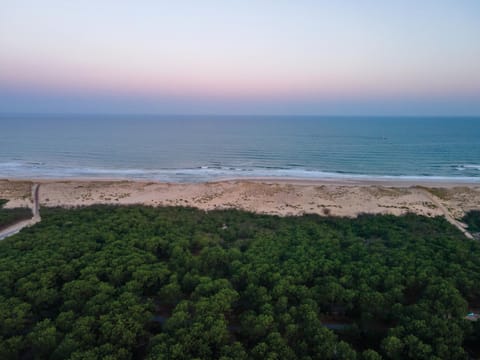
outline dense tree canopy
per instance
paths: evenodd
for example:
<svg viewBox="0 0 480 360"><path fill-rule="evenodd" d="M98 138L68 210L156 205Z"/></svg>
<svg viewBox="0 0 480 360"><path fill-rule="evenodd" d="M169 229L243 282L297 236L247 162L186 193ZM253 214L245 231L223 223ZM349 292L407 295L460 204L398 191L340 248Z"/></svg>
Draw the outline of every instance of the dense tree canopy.
<svg viewBox="0 0 480 360"><path fill-rule="evenodd" d="M469 240L442 218L428 218L414 215L396 216L361 216L356 219L310 216L282 218L230 210L206 212L187 208L168 208L96 206L76 209L42 209L42 222L0 243L0 359L192 359L464 359L480 340L480 331L464 318L469 307L478 307L480 299L480 245Z"/></svg>
<svg viewBox="0 0 480 360"><path fill-rule="evenodd" d="M18 221L27 219L32 217L32 211L28 208L19 208L7 209L3 207L8 201L4 199L0 199L0 230L1 230Z"/></svg>
<svg viewBox="0 0 480 360"><path fill-rule="evenodd" d="M468 226L468 228L471 232L480 233L480 210L474 210L469 212L464 216L463 220Z"/></svg>

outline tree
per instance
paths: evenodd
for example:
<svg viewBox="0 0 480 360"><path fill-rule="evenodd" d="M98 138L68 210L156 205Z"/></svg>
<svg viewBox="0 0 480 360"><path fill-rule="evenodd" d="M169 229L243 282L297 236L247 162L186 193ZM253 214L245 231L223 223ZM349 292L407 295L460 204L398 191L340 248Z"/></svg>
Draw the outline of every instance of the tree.
<svg viewBox="0 0 480 360"><path fill-rule="evenodd" d="M46 319L36 324L36 325L26 338L31 345L35 358L42 359L47 357L53 352L56 347L57 343L57 333L56 329L54 325L50 319Z"/></svg>
<svg viewBox="0 0 480 360"><path fill-rule="evenodd" d="M396 360L398 359L399 360L403 359L403 353L404 345L400 339L394 336L389 336L382 341L382 348L385 354L388 358Z"/></svg>

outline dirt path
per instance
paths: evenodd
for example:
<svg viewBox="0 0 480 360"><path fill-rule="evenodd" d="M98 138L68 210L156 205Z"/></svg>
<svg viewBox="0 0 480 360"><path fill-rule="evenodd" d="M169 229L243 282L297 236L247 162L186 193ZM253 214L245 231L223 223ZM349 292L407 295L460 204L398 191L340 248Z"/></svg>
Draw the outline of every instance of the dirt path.
<svg viewBox="0 0 480 360"><path fill-rule="evenodd" d="M426 189L419 187L410 187L407 193L398 195L392 199L390 190L389 196L375 195L370 192L365 195L364 187L354 187L346 189L335 187L324 190L316 188L297 187L297 191L286 189L280 185L258 184L247 182L239 184L228 182L217 184L182 185L175 186L168 184L151 184L122 182L117 184L101 182L53 182L49 184L42 182L43 195L48 194L50 199L57 197L57 202L49 202L50 206L58 205L63 206L88 205L96 203L111 203L113 198L121 204L178 205L198 206L199 202L206 194L214 199L204 206L222 207L224 204L241 207L243 201L243 209L269 213L282 213L288 215L289 208L285 210L282 206L305 210L310 206L310 210L320 211L326 203L333 207L337 216L348 216L352 213L341 213L340 210L352 210L351 204L356 201L358 210L375 213L379 212L378 203L381 198L383 207L380 211L399 209L399 201L406 202L415 213L429 214L432 204L436 207L434 215L443 215L449 223L456 227L469 239L474 238L468 230L466 225L456 219L446 205L436 196ZM0 232L0 240L16 233L25 227L30 226L40 221L39 202L39 184L34 184L31 189L33 202L32 209L33 218L19 222ZM237 191L236 195L230 200L220 199L223 203L215 203L218 197L214 189L220 189L221 195ZM428 207L417 209L418 201L428 201ZM272 202L277 201L276 207L268 205L261 209L262 204ZM308 199L309 203L301 204L302 198ZM332 192L337 195L334 199L330 198ZM477 201L479 195L475 195L472 201ZM317 199L317 204L311 202L313 198ZM344 207L337 205L343 201ZM372 211L368 211L368 202ZM70 195L75 192L75 199ZM185 202L178 203L178 199ZM292 202L298 206L291 206Z"/></svg>
<svg viewBox="0 0 480 360"><path fill-rule="evenodd" d="M433 194L426 190L417 188L417 192L418 191L424 195L443 212L443 214L447 221L459 229L466 237L470 239L474 239L474 238L470 232L466 229L467 225L457 220L452 216L450 212Z"/></svg>
<svg viewBox="0 0 480 360"><path fill-rule="evenodd" d="M40 213L39 208L39 191L40 185L35 183L32 187L32 197L33 201L32 210L32 218L28 220L24 220L10 226L0 231L0 240L2 240L17 233L21 230L26 227L31 226L41 221Z"/></svg>

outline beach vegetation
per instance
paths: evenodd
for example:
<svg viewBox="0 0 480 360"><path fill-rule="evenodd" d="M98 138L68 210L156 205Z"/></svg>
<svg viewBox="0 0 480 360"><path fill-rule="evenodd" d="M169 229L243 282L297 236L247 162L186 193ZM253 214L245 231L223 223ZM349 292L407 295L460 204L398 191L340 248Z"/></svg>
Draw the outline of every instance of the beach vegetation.
<svg viewBox="0 0 480 360"><path fill-rule="evenodd" d="M480 210L473 210L466 213L462 220L465 224L467 224L469 231L473 232L480 233Z"/></svg>
<svg viewBox="0 0 480 360"><path fill-rule="evenodd" d="M480 341L479 326L464 319L469 309L480 304L480 243L467 238L442 217L431 218L415 215L362 215L355 219L317 216L283 217L254 214L237 210L205 211L182 207L93 206L73 209L42 208L42 221L0 242L0 359L381 359L465 359Z"/></svg>

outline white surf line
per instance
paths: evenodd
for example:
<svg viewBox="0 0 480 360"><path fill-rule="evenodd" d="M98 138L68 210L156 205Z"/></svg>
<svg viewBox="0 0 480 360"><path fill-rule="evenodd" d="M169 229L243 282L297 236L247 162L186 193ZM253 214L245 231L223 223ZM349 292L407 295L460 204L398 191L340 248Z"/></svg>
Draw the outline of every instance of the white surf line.
<svg viewBox="0 0 480 360"><path fill-rule="evenodd" d="M33 201L32 212L32 218L28 220L23 220L12 225L0 231L0 241L19 232L24 228L35 224L41 221L40 213L39 208L39 189L40 185L35 183L32 187L32 197Z"/></svg>

